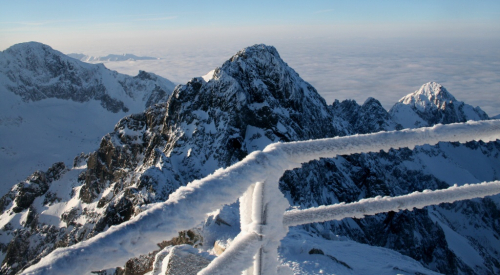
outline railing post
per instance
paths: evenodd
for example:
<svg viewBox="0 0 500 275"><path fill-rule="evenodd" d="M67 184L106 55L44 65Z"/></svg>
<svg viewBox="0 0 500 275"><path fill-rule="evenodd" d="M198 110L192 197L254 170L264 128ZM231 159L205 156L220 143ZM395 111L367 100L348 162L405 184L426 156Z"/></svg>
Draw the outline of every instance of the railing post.
<svg viewBox="0 0 500 275"><path fill-rule="evenodd" d="M240 199L240 220L241 232L251 232L252 228L254 209L254 195L256 184L263 184L259 182L250 186L243 195ZM256 269L256 260L254 255L254 260L253 265L242 273L243 275L247 275L260 274L253 271Z"/></svg>
<svg viewBox="0 0 500 275"><path fill-rule="evenodd" d="M280 244L281 239L285 237L288 231L286 226L283 225L283 218L284 212L289 205L283 194L279 189L279 179L281 175L277 176L278 173L283 173L280 170L276 175L272 174L267 178L265 182L258 182L249 189L240 200L240 205L241 225L242 231L252 231L258 234L262 243L260 248L254 256L254 265L242 274L248 275L277 274L278 258L278 254L277 250Z"/></svg>

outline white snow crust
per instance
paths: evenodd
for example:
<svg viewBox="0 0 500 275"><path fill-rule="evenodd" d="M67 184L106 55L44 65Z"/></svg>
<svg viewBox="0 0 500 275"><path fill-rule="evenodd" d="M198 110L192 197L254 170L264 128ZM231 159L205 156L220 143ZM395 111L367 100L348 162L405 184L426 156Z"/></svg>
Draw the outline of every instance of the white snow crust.
<svg viewBox="0 0 500 275"><path fill-rule="evenodd" d="M206 74L201 77L207 82L213 78L215 71L216 70L212 70Z"/></svg>
<svg viewBox="0 0 500 275"><path fill-rule="evenodd" d="M433 275L440 274L425 268L420 263L409 257L389 249L362 244L353 241L341 239L331 240L311 236L309 232L305 232L296 228L291 228L287 237L282 240L280 250L280 264L279 271L287 268L288 273L285 270L277 274L301 274L301 275L324 274L361 275L372 274L424 274ZM309 254L314 249L317 251L321 251L320 254Z"/></svg>

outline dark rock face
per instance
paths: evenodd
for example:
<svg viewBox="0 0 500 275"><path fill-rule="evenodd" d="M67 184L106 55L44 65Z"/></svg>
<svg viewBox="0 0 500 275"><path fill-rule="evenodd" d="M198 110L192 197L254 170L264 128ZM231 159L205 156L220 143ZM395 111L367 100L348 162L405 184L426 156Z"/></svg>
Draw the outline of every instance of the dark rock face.
<svg viewBox="0 0 500 275"><path fill-rule="evenodd" d="M337 99L331 106L336 115L344 118L349 123L353 133L362 134L393 130L400 130L403 128L400 124L393 122L388 112L384 109L379 101L373 98L368 98L363 105L359 105L353 100L345 100L340 103Z"/></svg>
<svg viewBox="0 0 500 275"><path fill-rule="evenodd" d="M109 203L107 207L104 215L100 218L95 226L94 230L96 233L101 232L108 226L116 225L128 220L129 220L134 213L133 205L131 201L124 197L123 196L120 200Z"/></svg>
<svg viewBox="0 0 500 275"><path fill-rule="evenodd" d="M66 170L64 163L60 162L61 163L56 163L45 172L41 171L37 171L27 178L25 182L21 182L14 186L11 191L0 199L0 211L5 211L12 202L15 206L11 209L16 213L18 213L29 208L35 199L45 194L49 188L51 182L60 178L60 177Z"/></svg>
<svg viewBox="0 0 500 275"><path fill-rule="evenodd" d="M350 100L327 105L312 86L305 82L282 60L274 47L255 45L239 52L215 71L213 78L207 82L200 78L194 78L185 85L179 85L165 103L153 105L144 112L128 116L119 121L114 130L102 139L99 149L91 154L78 156L66 179L57 178L50 184L46 173L34 176L28 185L16 187L0 201L3 219L25 213L27 218L22 225L6 225L3 230L12 237L0 247L6 255L1 273L12 274L33 263L57 247L68 246L91 237L148 209L152 203L163 201L180 186L237 162L253 151L262 149L269 143L323 138L342 135L398 129L411 122L394 119L394 113L386 112L377 100L370 98L361 106ZM498 179L500 172L500 141L491 143L473 142L465 144L443 143L433 146L422 146L411 150L406 148L385 152L344 156L307 163L301 168L286 172L280 181L280 187L292 206L305 208L318 205L351 202L370 197L403 195L415 191L446 188L458 179L471 183ZM498 255L500 249L499 202L494 198L429 207L421 210L381 214L361 219L347 219L303 226L308 232L322 238L335 239L338 234L366 244L388 247L414 258L429 268L447 274L494 274L500 271ZM472 266L457 250L449 236L452 231L485 261L482 266ZM139 259L132 259L121 272L139 272L150 270L154 253ZM55 202L65 204L56 222L48 220L38 209L51 207ZM452 121L451 114L445 112L437 121ZM136 78L150 79L151 75L141 72ZM234 226L239 221L226 221ZM482 165L470 165L480 161ZM38 243L34 247L25 244Z"/></svg>
<svg viewBox="0 0 500 275"><path fill-rule="evenodd" d="M1 270L2 274L9 274L14 273L30 262L34 258L39 257L40 250L38 246L32 243L32 237L37 234L57 234L58 230L54 227L46 227L40 228L38 222L38 214L37 209L33 206L33 202L40 197L45 196L44 203L49 204L60 199L55 196L51 193L47 193L51 183L60 179L63 174L68 171L63 162L56 163L45 172L41 171L37 171L30 176L23 182L16 184L10 191L0 199L0 209L3 213L8 212L12 214L21 212L26 213L26 218L22 223L24 230L15 229L11 223L8 223L1 228L4 234L10 235L12 239L8 244L3 244L0 246L1 252L5 254L4 265Z"/></svg>

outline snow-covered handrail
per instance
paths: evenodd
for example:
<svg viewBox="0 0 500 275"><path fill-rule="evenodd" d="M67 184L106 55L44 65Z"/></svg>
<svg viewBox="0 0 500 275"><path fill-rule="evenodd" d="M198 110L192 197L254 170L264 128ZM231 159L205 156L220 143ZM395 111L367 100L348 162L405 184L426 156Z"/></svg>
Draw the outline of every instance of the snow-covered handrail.
<svg viewBox="0 0 500 275"><path fill-rule="evenodd" d="M243 160L227 168L218 170L203 179L194 181L172 193L166 202L159 203L128 221L116 226L90 239L69 247L57 249L23 272L23 274L86 274L92 271L123 265L128 259L146 254L155 248L157 243L177 236L177 232L195 227L207 214L235 201L257 182L274 182L273 190L277 188L277 181L284 171L299 167L305 162L324 157L334 157L338 155L371 152L427 144L433 145L441 141L456 141L463 142L475 140L492 141L500 138L500 120L492 120L444 125L438 125L433 127L344 137L296 142L271 144L262 151L253 152ZM279 227L276 222L270 227L261 217L242 223L242 229L260 234L268 234L276 239L266 241L267 244L279 242L283 232L273 234L269 228L275 229ZM268 198L262 204L275 203ZM277 209L282 209L282 202ZM264 223L258 225L258 220Z"/></svg>
<svg viewBox="0 0 500 275"><path fill-rule="evenodd" d="M422 192L414 192L410 194L394 197L379 197L363 199L357 202L349 203L348 204L342 203L326 206L322 206L301 210L293 210L285 212L283 222L285 226L295 226L303 224L328 221L333 220L341 220L345 218L362 218L368 215L373 215L390 211L411 210L415 208L419 209L431 205L436 205L442 203L452 203L456 201L478 198L494 195L500 193L500 181L495 181L491 182L485 182L477 184L466 184L459 187L455 185L448 188L434 191L426 190Z"/></svg>
<svg viewBox="0 0 500 275"><path fill-rule="evenodd" d="M26 269L22 274L87 274L93 271L123 265L128 259L146 254L155 249L158 243L178 236L178 232L195 227L200 221L204 220L207 214L223 207L223 205L233 203L255 182L265 180L266 172L274 166L265 153L258 151L248 155L245 159L225 169L219 169L212 174L200 180L196 180L185 186L181 187L171 194L166 202L158 203L151 208L128 221L112 227L90 239L66 248L59 248L40 260L40 262Z"/></svg>
<svg viewBox="0 0 500 275"><path fill-rule="evenodd" d="M415 129L407 129L399 131L380 132L371 134L356 135L307 141L269 144L264 151L271 150L274 148L284 151L290 160L299 163L304 163L316 159L333 157L337 155L346 155L358 153L378 152L382 150L386 151L392 148L397 149L407 147L412 149L416 146L426 144L433 145L439 142L459 142L463 143L475 140L481 140L485 142L493 141L500 138L500 120L490 120L488 121L469 121L465 123L459 123L443 125L439 124L432 127L427 127Z"/></svg>

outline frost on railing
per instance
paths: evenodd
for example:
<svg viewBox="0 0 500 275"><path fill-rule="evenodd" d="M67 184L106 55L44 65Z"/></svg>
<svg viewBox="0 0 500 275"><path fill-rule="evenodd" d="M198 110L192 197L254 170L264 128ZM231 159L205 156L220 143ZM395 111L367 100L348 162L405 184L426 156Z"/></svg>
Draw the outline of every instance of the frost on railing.
<svg viewBox="0 0 500 275"><path fill-rule="evenodd" d="M348 204L342 203L326 206L322 206L301 210L293 210L285 212L283 222L284 226L294 226L303 224L328 221L333 220L341 220L345 218L362 218L368 215L373 215L390 211L411 210L415 208L422 208L431 205L436 205L442 203L452 203L456 201L474 198L482 198L500 193L500 181L495 181L491 182L485 182L477 184L466 184L459 187L455 185L446 189L437 190L433 191L429 190L425 190L422 192L414 192L410 194L394 197L379 197L363 199L357 202L349 203Z"/></svg>
<svg viewBox="0 0 500 275"><path fill-rule="evenodd" d="M228 250L212 262L201 274L235 274L246 269L246 274L275 274L277 265L277 248L281 239L286 235L288 226L304 222L315 222L320 220L310 218L317 214L308 216L307 212L284 212L289 204L278 189L278 180L286 170L300 167L302 163L321 158L347 154L372 152L428 144L433 145L440 141L465 142L474 140L493 141L500 138L500 120L485 121L443 125L438 125L433 127L317 140L271 144L262 151L253 152L243 160L225 169L220 169L200 180L196 180L172 193L167 201L156 205L131 220L116 226L90 239L69 247L56 249L37 264L25 270L23 274L87 274L94 270L99 270L123 265L128 259L145 254L155 249L157 243L177 236L177 232L195 227L207 214L235 201L241 197L240 211L242 231ZM362 208L353 216L371 214L366 207ZM488 188L494 185L498 194L498 182L482 184ZM404 206L398 202L392 201L399 207L413 208L411 204ZM342 204L336 208L328 212L342 211ZM373 201L385 201L386 199L374 198ZM486 194L475 194L470 198L476 196L482 197ZM393 209L391 205L381 209ZM324 211L323 208L310 211Z"/></svg>

